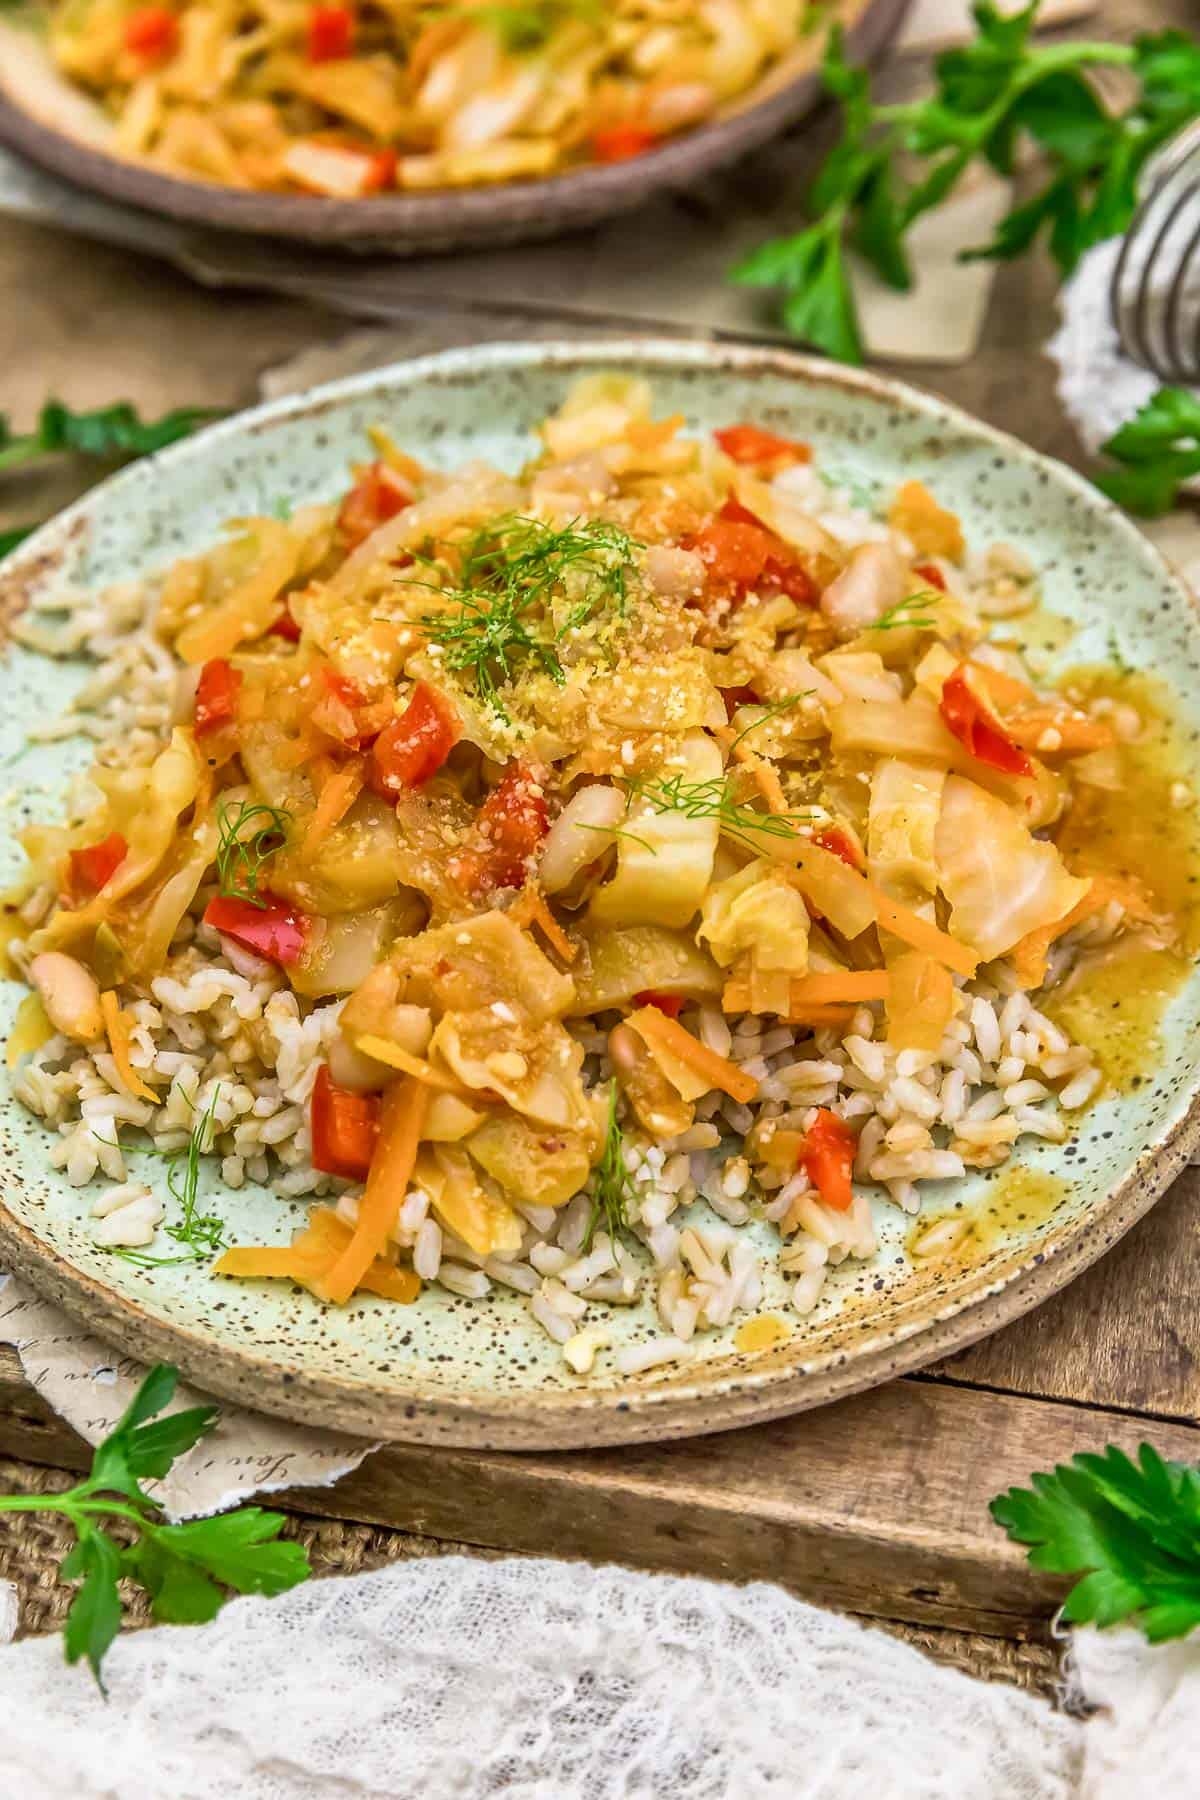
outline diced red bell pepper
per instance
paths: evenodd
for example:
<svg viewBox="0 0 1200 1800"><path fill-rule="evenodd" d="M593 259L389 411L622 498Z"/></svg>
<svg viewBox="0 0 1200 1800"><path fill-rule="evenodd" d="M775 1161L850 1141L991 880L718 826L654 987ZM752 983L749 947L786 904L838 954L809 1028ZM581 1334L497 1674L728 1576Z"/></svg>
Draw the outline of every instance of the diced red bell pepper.
<svg viewBox="0 0 1200 1800"><path fill-rule="evenodd" d="M413 497L412 489L400 474L383 461L376 461L363 472L344 499L339 512L338 523L341 536L351 548L366 539L381 525L411 504Z"/></svg>
<svg viewBox="0 0 1200 1800"><path fill-rule="evenodd" d="M105 887L128 853L128 841L119 833L113 832L105 839L93 845L70 851L68 859L68 887L73 897L97 893Z"/></svg>
<svg viewBox="0 0 1200 1800"><path fill-rule="evenodd" d="M298 961L307 943L311 922L307 915L285 901L264 893L262 907L240 897L220 895L211 900L205 910L203 921L257 956L289 967Z"/></svg>
<svg viewBox="0 0 1200 1800"><path fill-rule="evenodd" d="M849 835L836 826L814 832L810 841L837 857L854 870L861 871L863 866L862 859Z"/></svg>
<svg viewBox="0 0 1200 1800"><path fill-rule="evenodd" d="M301 190L328 198L356 200L395 186L398 164L397 152L392 148L360 147L311 139L297 139L291 143L281 159L281 173Z"/></svg>
<svg viewBox="0 0 1200 1800"><path fill-rule="evenodd" d="M634 997L636 1006L651 1006L671 1018L677 1018L682 1010L685 1002L683 996L669 994L653 990L638 992Z"/></svg>
<svg viewBox="0 0 1200 1800"><path fill-rule="evenodd" d="M960 664L943 685L940 707L941 716L950 731L966 748L970 754L989 766L1009 775L1030 776L1034 773L1032 760L1005 730L1002 723L973 684L968 664Z"/></svg>
<svg viewBox="0 0 1200 1800"><path fill-rule="evenodd" d="M750 465L773 463L784 465L810 462L812 455L811 449L807 444L784 438L747 422L716 430L713 434L720 448L736 463Z"/></svg>
<svg viewBox="0 0 1200 1800"><path fill-rule="evenodd" d="M843 1119L827 1108L820 1108L812 1125L804 1136L798 1155L798 1166L804 1169L826 1206L839 1211L848 1210L853 1203L852 1173L857 1147L855 1135Z"/></svg>
<svg viewBox="0 0 1200 1800"><path fill-rule="evenodd" d="M349 1180L366 1179L379 1133L380 1101L376 1096L359 1094L337 1086L330 1076L327 1064L322 1064L318 1071L312 1094L310 1113L313 1166L322 1172Z"/></svg>
<svg viewBox="0 0 1200 1800"><path fill-rule="evenodd" d="M418 682L404 712L385 727L376 740L371 753L370 782L375 791L394 801L404 791L418 788L442 767L461 735L459 719L452 706L438 690L423 682Z"/></svg>
<svg viewBox="0 0 1200 1800"><path fill-rule="evenodd" d="M243 681L242 673L224 659L211 659L202 666L196 691L194 714L194 730L197 740L207 736L233 721L236 715L238 697Z"/></svg>
<svg viewBox="0 0 1200 1800"><path fill-rule="evenodd" d="M375 740L391 718L391 702L386 697L369 695L353 679L326 663L319 671L322 690L312 707L311 720L324 734L351 751L364 749Z"/></svg>
<svg viewBox="0 0 1200 1800"><path fill-rule="evenodd" d="M308 60L313 64L345 58L351 54L355 32L355 17L350 9L342 6L316 4L309 11L306 43Z"/></svg>
<svg viewBox="0 0 1200 1800"><path fill-rule="evenodd" d="M919 563L914 565L913 573L929 586L943 592L947 591L947 586L945 578L939 567L932 563Z"/></svg>
<svg viewBox="0 0 1200 1800"><path fill-rule="evenodd" d="M681 546L698 554L708 570L710 585L737 603L752 589L764 594L783 593L802 604L815 605L820 596L815 584L782 541L736 502L732 501L695 533L681 539Z"/></svg>
<svg viewBox="0 0 1200 1800"><path fill-rule="evenodd" d="M634 158L653 148L658 142L658 135L647 128L625 123L600 128L592 135L591 146L595 160L602 163L614 163Z"/></svg>
<svg viewBox="0 0 1200 1800"><path fill-rule="evenodd" d="M455 859L451 869L458 883L473 892L495 888L523 886L528 872L528 860L549 831L548 811L541 785L526 765L517 761L509 765L501 780L484 803L477 816L477 823L485 848L467 851Z"/></svg>
<svg viewBox="0 0 1200 1800"><path fill-rule="evenodd" d="M291 611L290 607L286 602L279 615L268 629L268 635L277 636L293 643L301 641L301 630Z"/></svg>
<svg viewBox="0 0 1200 1800"><path fill-rule="evenodd" d="M126 19L123 30L124 47L148 66L163 62L173 56L178 47L180 30L177 16L167 6L147 5L134 10Z"/></svg>

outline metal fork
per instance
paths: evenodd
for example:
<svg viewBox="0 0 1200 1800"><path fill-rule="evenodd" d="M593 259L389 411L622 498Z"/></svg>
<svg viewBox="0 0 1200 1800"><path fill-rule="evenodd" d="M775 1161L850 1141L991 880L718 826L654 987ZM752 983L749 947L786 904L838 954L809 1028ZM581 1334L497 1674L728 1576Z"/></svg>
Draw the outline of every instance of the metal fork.
<svg viewBox="0 0 1200 1800"><path fill-rule="evenodd" d="M1186 127L1148 163L1142 182L1142 196L1113 271L1109 295L1111 316L1123 349L1131 357L1166 381L1193 382L1200 378L1200 120Z"/></svg>

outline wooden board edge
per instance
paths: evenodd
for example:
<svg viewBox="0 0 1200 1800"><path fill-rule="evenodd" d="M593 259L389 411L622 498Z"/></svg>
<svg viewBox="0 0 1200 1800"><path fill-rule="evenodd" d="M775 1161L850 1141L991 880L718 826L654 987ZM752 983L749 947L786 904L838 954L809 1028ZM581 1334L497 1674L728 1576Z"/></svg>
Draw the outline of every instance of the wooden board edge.
<svg viewBox="0 0 1200 1800"><path fill-rule="evenodd" d="M383 1526L492 1551L567 1557L726 1580L777 1582L806 1600L854 1613L1017 1639L1041 1634L1066 1585L1035 1572L990 1520L986 1503L999 1490L1084 1449L1115 1442L1131 1449L1146 1435L1169 1457L1200 1461L1200 1429L1142 1421L1124 1414L908 1378L848 1401L765 1426L672 1444L537 1456L388 1445L332 1488L290 1491L271 1500L286 1510ZM0 1453L56 1467L87 1467L88 1447L27 1381L15 1352L0 1347Z"/></svg>

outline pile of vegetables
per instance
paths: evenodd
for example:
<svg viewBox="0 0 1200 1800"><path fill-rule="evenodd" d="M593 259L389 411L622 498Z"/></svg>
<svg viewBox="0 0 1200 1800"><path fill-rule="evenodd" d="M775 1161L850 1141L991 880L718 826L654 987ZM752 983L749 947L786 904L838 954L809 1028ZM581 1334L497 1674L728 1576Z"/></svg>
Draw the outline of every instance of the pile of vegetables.
<svg viewBox="0 0 1200 1800"><path fill-rule="evenodd" d="M242 188L303 192L338 199L543 177L583 162L614 163L635 157L707 119L795 48L822 15L814 0L713 0L693 10L664 0L393 0L385 7L339 0L140 0L51 0L48 44L60 70L99 99L111 115L117 151L192 178Z"/></svg>
<svg viewBox="0 0 1200 1800"><path fill-rule="evenodd" d="M888 537L847 550L801 503L809 446L745 421L698 443L654 415L644 383L602 376L582 383L543 428L543 453L516 480L479 465L440 476L376 433L376 454L339 503L242 521L207 554L175 563L160 579L154 616L182 671L176 725L147 760L93 771L100 802L84 820L25 831L32 880L58 897L29 942L30 976L51 1027L84 1044L106 1042L127 1091L156 1104L163 1076L134 1064L128 1004L165 966L185 976L206 953L170 948L190 912L240 970L279 970L306 1007L341 1003L339 1027L311 1098L312 1159L328 1176L365 1183L355 1225L323 1206L291 1247L231 1248L212 1230L204 1240L228 1276L288 1276L335 1303L362 1289L406 1301L420 1287L391 1244L400 1202L415 1184L455 1236L481 1256L516 1254L523 1236L517 1203L559 1208L586 1189L599 1217L619 1226L623 1201L622 1132L669 1143L714 1090L745 1107L759 1084L706 1040L702 1011L774 1015L804 1031L849 1027L857 1006L882 1004L891 1044L936 1052L976 969L1002 957L1034 988L1056 936L1115 899L1135 930L1157 917L1139 884L1066 865L1053 840L1080 784L1119 781L1121 748L1108 721L1034 688L1015 654L984 643L959 522L915 479L891 498ZM830 1110L803 1139L775 1146L835 1210L850 1205L854 1133ZM615 1084L587 1087L576 1021L605 1028Z"/></svg>

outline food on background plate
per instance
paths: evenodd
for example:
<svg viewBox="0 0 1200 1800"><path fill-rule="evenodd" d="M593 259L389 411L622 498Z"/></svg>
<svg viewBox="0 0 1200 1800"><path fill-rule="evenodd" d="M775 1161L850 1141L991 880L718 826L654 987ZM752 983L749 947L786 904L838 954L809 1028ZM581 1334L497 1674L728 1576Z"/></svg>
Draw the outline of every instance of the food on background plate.
<svg viewBox="0 0 1200 1800"><path fill-rule="evenodd" d="M711 118L796 47L828 14L815 0L709 0L700 8L673 0L528 0L498 6L489 0L399 0L362 6L322 0L183 0L177 4L55 0L50 11L49 48L62 73L97 96L114 123L114 150L170 173L244 189L299 191L345 200L378 194L541 178L582 164L623 162Z"/></svg>
<svg viewBox="0 0 1200 1800"><path fill-rule="evenodd" d="M872 1198L916 1214L926 1188L1003 1165L1023 1137L1063 1143L1104 1072L1046 1009L1133 954L1170 960L1184 929L1173 891L1122 853L1114 812L1129 812L1143 718L1112 676L1046 689L1015 646L1038 601L1037 575L1014 546L974 546L916 469L876 506L854 501L804 442L749 419L695 440L679 415L655 419L645 383L614 374L583 380L541 428L541 453L515 476L479 463L441 473L381 430L341 499L233 522L224 540L145 581L20 620L21 640L52 655L88 651L100 665L52 736L83 729L99 741L95 767L72 787L66 823L27 827L28 881L10 901L10 958L31 984L9 1050L18 1096L58 1133L50 1158L76 1184L109 1179L93 1210L97 1241L146 1265L193 1256L227 1279L289 1278L332 1305L364 1293L404 1304L433 1283L471 1303L514 1289L577 1374L606 1369L609 1309L653 1299L663 1335L615 1354L622 1373L687 1358L696 1339L758 1306L769 1256L806 1314L837 1263L876 1254ZM197 1177L210 1150L228 1190L256 1181L313 1204L292 1243L239 1244L235 1203L201 1214ZM145 1135L173 1162L171 1216L123 1160ZM918 1258L946 1248L944 1218L912 1242Z"/></svg>

